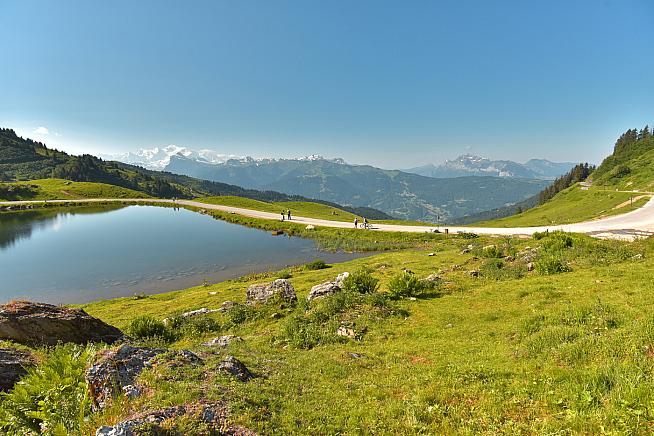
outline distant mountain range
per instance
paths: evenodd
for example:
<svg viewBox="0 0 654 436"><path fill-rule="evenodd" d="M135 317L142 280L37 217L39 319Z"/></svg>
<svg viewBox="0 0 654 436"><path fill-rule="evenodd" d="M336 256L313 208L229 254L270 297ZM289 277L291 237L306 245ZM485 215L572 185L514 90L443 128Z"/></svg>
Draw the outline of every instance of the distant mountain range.
<svg viewBox="0 0 654 436"><path fill-rule="evenodd" d="M221 163L210 163L179 154L171 156L165 171L178 174L265 191L270 190L332 202L353 207L371 207L400 218L434 222L447 220L500 207L519 202L536 194L547 185L547 181L530 178L496 177L483 177L433 178L396 170L386 170L366 165L351 165L340 159L326 159L316 155L297 159L257 159L249 158L229 159Z"/></svg>
<svg viewBox="0 0 654 436"><path fill-rule="evenodd" d="M201 162L215 164L224 162L237 156L223 154L210 150L204 150L194 151L188 148L175 145L169 145L165 147L156 147L149 149L140 149L135 152L129 152L117 154L101 154L97 157L107 160L116 161L139 166L152 170L163 170L170 162L171 156L178 155Z"/></svg>
<svg viewBox="0 0 654 436"><path fill-rule="evenodd" d="M429 177L442 178L477 176L512 177L533 179L552 180L568 172L576 164L569 162L557 163L542 159L532 159L523 164L512 161L502 160L491 160L487 158L466 154L452 160L447 160L442 164L438 166L431 164L405 170L404 171Z"/></svg>

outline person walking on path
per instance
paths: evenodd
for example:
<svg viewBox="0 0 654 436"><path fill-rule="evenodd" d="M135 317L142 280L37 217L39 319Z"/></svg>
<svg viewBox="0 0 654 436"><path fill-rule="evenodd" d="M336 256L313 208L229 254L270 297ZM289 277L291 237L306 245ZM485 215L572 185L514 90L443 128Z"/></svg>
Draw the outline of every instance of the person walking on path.
<svg viewBox="0 0 654 436"><path fill-rule="evenodd" d="M358 217L355 217L354 222L354 227L355 229L358 228Z"/></svg>
<svg viewBox="0 0 654 436"><path fill-rule="evenodd" d="M283 210L281 213L281 221L283 222L285 219L285 213Z"/></svg>
<svg viewBox="0 0 654 436"><path fill-rule="evenodd" d="M363 220L364 225L364 229L368 229L369 227L368 221L367 218L364 217Z"/></svg>
<svg viewBox="0 0 654 436"><path fill-rule="evenodd" d="M290 208L287 212L287 216L289 221L291 220L291 213Z"/></svg>

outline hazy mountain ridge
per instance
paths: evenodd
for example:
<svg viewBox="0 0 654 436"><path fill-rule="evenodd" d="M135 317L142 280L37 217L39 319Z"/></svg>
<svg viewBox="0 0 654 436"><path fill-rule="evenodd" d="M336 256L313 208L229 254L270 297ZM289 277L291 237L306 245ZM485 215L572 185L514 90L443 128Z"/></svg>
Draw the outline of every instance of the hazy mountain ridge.
<svg viewBox="0 0 654 436"><path fill-rule="evenodd" d="M299 159L233 159L221 164L211 164L174 154L165 170L173 173L261 190L271 190L354 206L372 207L401 218L422 220L435 222L492 209L519 202L534 195L547 185L546 181L526 178L486 177L432 178L396 170L386 170L366 165L350 165L340 159L330 160L318 157Z"/></svg>
<svg viewBox="0 0 654 436"><path fill-rule="evenodd" d="M564 174L573 167L576 163L566 162L559 163L549 161L545 159L531 159L523 164L508 160L495 160L468 154L464 154L452 160L447 160L440 165L429 164L405 170L404 171L429 177L442 178L477 176L512 177L533 179L552 180Z"/></svg>

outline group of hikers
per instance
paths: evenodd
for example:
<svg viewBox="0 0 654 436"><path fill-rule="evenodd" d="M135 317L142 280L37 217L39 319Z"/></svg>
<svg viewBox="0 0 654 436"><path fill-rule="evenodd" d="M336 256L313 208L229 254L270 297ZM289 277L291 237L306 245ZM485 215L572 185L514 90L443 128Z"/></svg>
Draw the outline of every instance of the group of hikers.
<svg viewBox="0 0 654 436"><path fill-rule="evenodd" d="M287 210L282 210L281 213L281 220L282 222L286 220L290 221L292 219L291 210L289 209ZM364 217L362 222L361 227L365 229L371 229L370 224L368 220ZM354 221L354 225L355 229L360 227L359 226L359 218L355 216Z"/></svg>

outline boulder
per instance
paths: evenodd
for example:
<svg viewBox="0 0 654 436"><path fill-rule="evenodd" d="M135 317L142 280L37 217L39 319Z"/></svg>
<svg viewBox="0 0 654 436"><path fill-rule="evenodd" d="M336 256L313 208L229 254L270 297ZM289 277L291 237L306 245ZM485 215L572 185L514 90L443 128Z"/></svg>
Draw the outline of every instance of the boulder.
<svg viewBox="0 0 654 436"><path fill-rule="evenodd" d="M528 271L533 271L535 269L535 265L534 262L528 262L526 266Z"/></svg>
<svg viewBox="0 0 654 436"><path fill-rule="evenodd" d="M310 224L308 225L307 225L305 229L308 230L315 230L315 226Z"/></svg>
<svg viewBox="0 0 654 436"><path fill-rule="evenodd" d="M334 282L324 282L326 283L319 284L312 287L307 299L308 301L312 301L313 299L330 295L334 294L341 291L341 288Z"/></svg>
<svg viewBox="0 0 654 436"><path fill-rule="evenodd" d="M229 356L221 361L218 366L218 371L228 374L232 376L241 382L245 382L253 378L253 374L249 370L244 364L233 356Z"/></svg>
<svg viewBox="0 0 654 436"><path fill-rule="evenodd" d="M29 352L8 348L2 348L0 351L0 391L5 392L10 391L13 387L27 372L26 368L35 364L32 356Z"/></svg>
<svg viewBox="0 0 654 436"><path fill-rule="evenodd" d="M272 297L277 297L284 301L291 302L297 302L297 297L293 285L285 279L278 279L268 284L256 284L249 287L246 294L246 303L250 305L263 303L264 304L268 302Z"/></svg>
<svg viewBox="0 0 654 436"><path fill-rule="evenodd" d="M101 409L108 405L111 400L121 392L132 391L137 377L145 368L150 366L153 359L158 355L167 352L165 349L142 347L135 347L128 345L124 345L106 354L95 364L87 370L85 378L89 388L90 396L96 409Z"/></svg>
<svg viewBox="0 0 654 436"><path fill-rule="evenodd" d="M241 337L233 335L224 335L226 336L216 337L209 341L201 344L208 347L218 347L225 348L233 342L238 342L243 341Z"/></svg>
<svg viewBox="0 0 654 436"><path fill-rule="evenodd" d="M198 420L210 426L210 434L233 435L244 436L257 435L253 431L241 427L229 425L227 421L228 409L224 403L199 403L174 406L159 410L142 413L130 419L111 426L102 426L96 430L95 436L134 436L145 433L139 430L147 426L148 434L170 434L163 428L159 427L165 420L173 420L184 416Z"/></svg>
<svg viewBox="0 0 654 436"><path fill-rule="evenodd" d="M84 310L60 307L48 304L24 301L17 301L8 303L0 306L0 339L9 340L33 346L54 345L60 342L70 342L80 344L91 342L103 342L111 344L124 337L123 333L117 328L87 314Z"/></svg>

